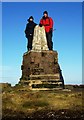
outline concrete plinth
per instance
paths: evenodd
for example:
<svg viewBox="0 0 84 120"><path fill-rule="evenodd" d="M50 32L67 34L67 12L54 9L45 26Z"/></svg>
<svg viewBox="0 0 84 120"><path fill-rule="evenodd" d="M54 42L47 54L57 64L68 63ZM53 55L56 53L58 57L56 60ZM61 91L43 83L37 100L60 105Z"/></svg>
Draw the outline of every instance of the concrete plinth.
<svg viewBox="0 0 84 120"><path fill-rule="evenodd" d="M29 88L33 90L49 90L53 89L64 88L64 82L62 74L60 67L58 63L58 55L57 51L43 50L39 52L31 50L32 51L26 52L23 56L23 60L21 68L22 72L22 78L21 76L19 84L28 85Z"/></svg>

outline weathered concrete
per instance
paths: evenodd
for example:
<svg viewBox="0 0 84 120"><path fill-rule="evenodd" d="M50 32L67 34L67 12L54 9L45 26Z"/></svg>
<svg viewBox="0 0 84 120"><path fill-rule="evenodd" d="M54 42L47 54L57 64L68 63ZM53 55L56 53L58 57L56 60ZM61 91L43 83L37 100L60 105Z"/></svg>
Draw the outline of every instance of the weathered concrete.
<svg viewBox="0 0 84 120"><path fill-rule="evenodd" d="M38 88L43 90L44 88L44 90L48 88L48 89L51 88L49 89L53 88L52 89L58 88L62 88L64 84L63 78L62 76L60 67L58 63L58 53L55 51L51 51L47 50L49 51L44 51L38 52L30 51L24 54L23 57L23 62L21 67L22 71L22 76L20 82L21 84L25 84L29 86L31 90L33 87L33 89Z"/></svg>
<svg viewBox="0 0 84 120"><path fill-rule="evenodd" d="M34 30L34 35L33 39L32 50L35 51L48 50L47 42L45 32L44 26L40 27L38 26L40 25L37 25Z"/></svg>

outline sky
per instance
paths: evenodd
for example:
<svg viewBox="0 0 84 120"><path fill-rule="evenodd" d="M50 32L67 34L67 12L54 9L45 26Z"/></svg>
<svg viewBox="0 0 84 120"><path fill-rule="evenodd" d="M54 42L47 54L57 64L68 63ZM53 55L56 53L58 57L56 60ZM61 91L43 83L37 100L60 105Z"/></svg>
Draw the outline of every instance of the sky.
<svg viewBox="0 0 84 120"><path fill-rule="evenodd" d="M84 73L83 75L84 69L84 54L83 56L84 50L84 14L82 14L82 81L84 85ZM82 13L84 13L84 3L83 1L82 8Z"/></svg>
<svg viewBox="0 0 84 120"><path fill-rule="evenodd" d="M23 54L27 51L27 39L26 39L24 31L27 23L27 19L32 15L34 17L34 21L38 24L43 15L43 13L46 9L48 11L50 18L51 16L54 22L54 29L56 29L53 33L53 49L58 52L58 61L60 66L62 70L63 75L65 84L82 84L82 3L80 2L3 2L2 5L2 65L0 65L2 68L2 77L0 77L0 81L3 82L7 82L12 84L13 85L17 84L22 74L21 67L23 58Z"/></svg>

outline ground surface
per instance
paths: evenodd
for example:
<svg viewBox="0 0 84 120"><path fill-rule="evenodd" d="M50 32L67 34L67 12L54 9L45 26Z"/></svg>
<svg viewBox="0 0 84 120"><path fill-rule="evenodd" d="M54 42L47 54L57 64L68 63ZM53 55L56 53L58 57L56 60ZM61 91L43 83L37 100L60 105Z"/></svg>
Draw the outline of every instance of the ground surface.
<svg viewBox="0 0 84 120"><path fill-rule="evenodd" d="M32 120L83 120L84 118L84 110L83 101L84 95L83 93L84 89L82 85L82 87L74 86L65 86L66 89L62 90L44 91L30 91L26 85L25 87L19 86L14 87L8 86L3 86L2 89L2 94L0 94L1 97L2 95L2 120L27 120L25 119Z"/></svg>

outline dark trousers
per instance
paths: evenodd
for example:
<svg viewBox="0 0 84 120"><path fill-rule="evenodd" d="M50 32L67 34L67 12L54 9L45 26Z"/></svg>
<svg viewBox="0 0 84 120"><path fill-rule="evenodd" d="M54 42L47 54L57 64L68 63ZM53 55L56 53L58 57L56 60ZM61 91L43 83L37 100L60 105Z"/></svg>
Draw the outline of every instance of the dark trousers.
<svg viewBox="0 0 84 120"><path fill-rule="evenodd" d="M50 32L46 32L47 43L49 50L53 50L53 46L52 37L52 31Z"/></svg>
<svg viewBox="0 0 84 120"><path fill-rule="evenodd" d="M27 47L28 51L32 49L32 47L33 35L29 35L28 38L28 42Z"/></svg>

